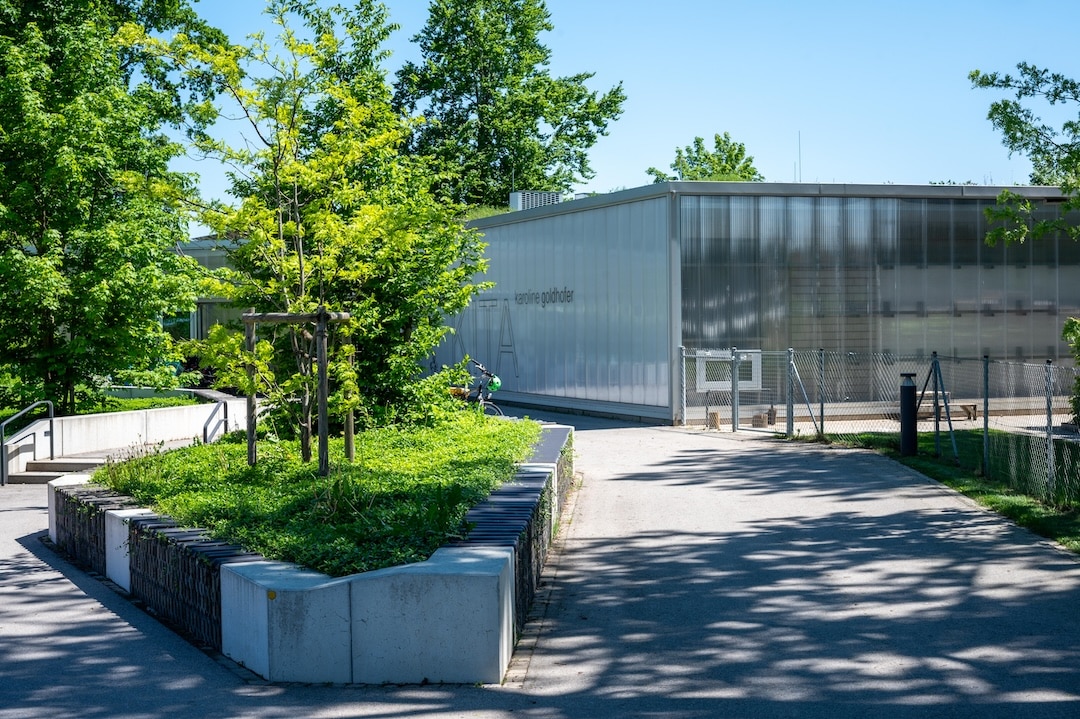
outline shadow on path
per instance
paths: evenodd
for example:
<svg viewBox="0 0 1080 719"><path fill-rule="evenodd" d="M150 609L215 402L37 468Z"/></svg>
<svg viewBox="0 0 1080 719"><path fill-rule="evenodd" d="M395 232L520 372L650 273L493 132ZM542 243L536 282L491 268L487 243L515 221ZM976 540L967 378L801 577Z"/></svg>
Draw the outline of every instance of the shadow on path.
<svg viewBox="0 0 1080 719"><path fill-rule="evenodd" d="M324 687L265 684L193 647L91 576L73 568L40 543L44 494L0 494L0 719L316 717L430 718L439 717L559 719L575 717L798 717L896 719L911 717L1078 717L1080 701L1080 561L897 465L867 453L773 442L750 442L615 422L598 422L575 439L585 479L552 569L551 599L523 683L513 686Z"/></svg>
<svg viewBox="0 0 1080 719"><path fill-rule="evenodd" d="M557 668L578 667L571 683L580 697L633 713L663 697L664 716L999 716L1080 717L1080 564L1077 559L896 464L866 453L776 442L750 443L691 437L666 430L670 454L634 471L616 472L604 480L612 487L600 494L588 481L560 561L555 596L530 678L537 693L559 695L565 683ZM595 520L608 512L622 515L609 523ZM632 528L627 535L606 531L620 526ZM626 506L644 508L628 515Z"/></svg>

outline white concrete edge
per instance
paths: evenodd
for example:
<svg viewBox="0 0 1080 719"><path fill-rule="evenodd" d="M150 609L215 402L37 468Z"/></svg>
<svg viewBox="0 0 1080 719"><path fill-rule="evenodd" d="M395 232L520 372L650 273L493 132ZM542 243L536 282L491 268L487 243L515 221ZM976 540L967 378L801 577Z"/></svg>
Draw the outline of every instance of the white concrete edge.
<svg viewBox="0 0 1080 719"><path fill-rule="evenodd" d="M221 574L222 653L269 681L324 683L418 683L423 681L461 683L499 683L509 664L514 643L514 556L512 548L443 547L425 561L335 578L285 562L259 561L222 565Z"/></svg>
<svg viewBox="0 0 1080 719"><path fill-rule="evenodd" d="M56 489L63 487L77 486L89 483L91 478L89 474L71 474L64 477L52 480L47 483L48 490L47 492L49 537L53 544L57 544L57 524Z"/></svg>
<svg viewBox="0 0 1080 719"><path fill-rule="evenodd" d="M327 683L416 683L426 681L460 683L499 683L510 663L514 641L515 582L514 549L491 547L442 547L425 561L335 579L290 563L261 560L224 564L221 568L222 653L268 680ZM130 592L130 556L127 550L127 531L131 518L154 513L149 510L135 508L106 511L106 572L110 579ZM49 482L49 523L51 539L56 542L55 488L89 483L91 475L71 475ZM556 463L524 463L519 471L548 473L553 479L552 521L558 514L559 480Z"/></svg>
<svg viewBox="0 0 1080 719"><path fill-rule="evenodd" d="M444 547L422 562L355 575L352 584L353 683L367 684L392 683L500 683L513 653L515 600L514 549L507 547Z"/></svg>
<svg viewBox="0 0 1080 719"><path fill-rule="evenodd" d="M152 510L138 508L105 511L105 560L106 576L123 590L130 593L130 523L133 518L157 515Z"/></svg>
<svg viewBox="0 0 1080 719"><path fill-rule="evenodd" d="M286 562L260 560L222 565L220 575L221 597L222 653L269 681L351 683L350 582L349 577L336 579Z"/></svg>

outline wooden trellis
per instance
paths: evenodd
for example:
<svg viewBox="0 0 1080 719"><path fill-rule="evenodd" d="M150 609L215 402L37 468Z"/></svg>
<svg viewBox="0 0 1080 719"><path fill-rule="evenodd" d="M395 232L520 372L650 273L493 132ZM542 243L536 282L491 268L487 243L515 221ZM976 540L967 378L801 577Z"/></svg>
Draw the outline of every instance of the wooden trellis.
<svg viewBox="0 0 1080 719"><path fill-rule="evenodd" d="M256 313L253 307L242 315L245 326L246 351L253 353L255 349L256 329L257 323L286 324L304 324L314 322L316 326L316 334L318 385L317 393L318 415L318 442L319 476L329 476L328 439L328 396L327 335L329 324L348 321L351 314L343 312L327 312L324 306L320 306L315 314L278 313ZM256 400L254 390L247 396L247 446L249 466L254 466L257 460L256 437ZM254 365L250 365L248 372L254 388Z"/></svg>

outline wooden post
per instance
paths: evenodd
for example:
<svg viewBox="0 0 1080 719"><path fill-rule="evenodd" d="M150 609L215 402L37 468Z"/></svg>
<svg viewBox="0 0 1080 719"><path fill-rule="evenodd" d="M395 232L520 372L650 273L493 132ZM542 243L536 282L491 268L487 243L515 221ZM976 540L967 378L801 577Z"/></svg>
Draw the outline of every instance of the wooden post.
<svg viewBox="0 0 1080 719"><path fill-rule="evenodd" d="M246 344L249 352L253 352L255 347L255 326L258 322L281 323L289 324L315 322L316 328L318 378L319 474L326 477L329 473L328 450L328 388L327 343L328 324L334 322L342 322L350 320L350 314L342 312L329 313L321 304L316 314L264 313L256 314L253 307L244 315ZM254 392L248 398L248 462L253 466L256 461L255 432L255 401ZM254 363L249 368L249 377L254 378Z"/></svg>
<svg viewBox="0 0 1080 719"><path fill-rule="evenodd" d="M347 461L351 463L355 461L355 433L354 410L349 408L346 416L345 425L345 452Z"/></svg>
<svg viewBox="0 0 1080 719"><path fill-rule="evenodd" d="M329 472L328 445L328 379L327 356L327 325L329 318L324 306L320 305L317 316L316 327L317 358L318 366L318 438L319 476L328 476Z"/></svg>
<svg viewBox="0 0 1080 719"><path fill-rule="evenodd" d="M247 415L247 457L249 466L254 466L257 460L256 437L256 401L254 385L255 368L253 359L248 364L248 376L252 387L248 394L246 403ZM254 353L255 347L255 322L245 322L245 342L246 350L250 353ZM254 308L250 308L247 313L254 314Z"/></svg>
<svg viewBox="0 0 1080 719"><path fill-rule="evenodd" d="M352 464L355 460L355 431L354 410L350 407L347 412L345 423L345 452L347 461ZM353 366L353 357L351 354L349 360L351 369ZM346 399L352 399L347 394Z"/></svg>

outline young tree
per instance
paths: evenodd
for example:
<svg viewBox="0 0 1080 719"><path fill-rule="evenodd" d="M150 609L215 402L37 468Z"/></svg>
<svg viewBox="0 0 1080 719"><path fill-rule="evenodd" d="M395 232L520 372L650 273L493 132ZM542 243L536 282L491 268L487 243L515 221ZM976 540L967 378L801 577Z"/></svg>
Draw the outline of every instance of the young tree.
<svg viewBox="0 0 1080 719"><path fill-rule="evenodd" d="M171 200L188 189L184 179L168 171L168 163L180 149L162 134L162 123L177 118L176 87L162 84L163 76L113 40L120 23L138 20L157 28L178 26L193 19L185 3L96 2L72 0L0 1L0 145L0 365L23 384L23 399L52 399L62 412L75 412L77 390L92 387L99 376L164 384L176 381L169 363L177 354L161 324L162 316L192 309L196 293L189 264L175 253L176 242L186 240L186 225Z"/></svg>
<svg viewBox="0 0 1080 719"><path fill-rule="evenodd" d="M280 56L260 34L248 44L202 48L181 35L168 44L143 35L138 42L174 62L186 76L212 87L223 106L204 101L193 114L206 120L241 117L248 145L235 147L196 127L192 133L195 148L228 164L236 205L215 204L202 211L201 218L226 244L231 266L220 274L214 290L239 306L266 312L309 314L322 307L352 315L331 349L332 373L344 402L339 409L358 403L372 419L397 413L414 388L421 364L445 334L444 317L462 310L478 287L471 278L484 267L480 238L455 218L460 209L429 194L429 171L422 160L401 154L412 124L393 109L383 70L381 45L392 30L381 2L362 0L352 8L319 8L315 4L272 0L266 9L280 29ZM238 335L221 328L214 332L207 357L218 369L220 381L267 394L277 410L290 413L299 431L303 458L310 460L316 379L313 327L302 325L270 326L254 357L242 354ZM248 386L246 370L257 366L257 385Z"/></svg>
<svg viewBox="0 0 1080 719"><path fill-rule="evenodd" d="M1058 186L1066 196L1056 217L1035 219L1031 202L1007 190L999 196L998 205L987 213L996 225L988 237L989 241L1024 242L1028 237L1037 238L1051 232L1063 232L1075 239L1080 238L1080 227L1069 213L1080 208L1080 117L1064 121L1059 130L1044 122L1030 105L1042 103L1045 109L1057 106L1073 106L1072 112L1080 111L1080 83L1065 76L1025 63L1019 63L1017 76L976 70L968 74L974 88L1005 90L1014 96L992 102L988 115L992 125L1002 133L1005 146L1010 150L1027 156L1033 164L1031 183Z"/></svg>
<svg viewBox="0 0 1080 719"><path fill-rule="evenodd" d="M995 224L987 236L987 242L1024 242L1027 238L1037 239L1053 233L1060 233L1075 240L1080 239L1080 224L1075 210L1080 210L1080 118L1065 120L1059 130L1045 123L1027 103L1044 103L1048 107L1071 104L1073 113L1080 111L1080 83L1059 73L1053 73L1026 63L1017 65L1019 76L971 71L969 78L975 88L1006 90L1014 96L991 103L988 119L1002 133L1004 143L1010 151L1025 154L1032 161L1031 183L1060 186L1065 198L1053 216L1037 216L1030 200L1008 191L1001 192L996 206L987 210L988 218ZM1061 336L1071 346L1075 361L1080 362L1080 318L1067 318ZM1071 401L1074 421L1080 422L1080 377L1074 385Z"/></svg>
<svg viewBox="0 0 1080 719"><path fill-rule="evenodd" d="M703 138L696 137L693 143L685 148L677 148L675 159L670 167L675 174L671 175L651 166L646 172L654 178L654 183L701 180L712 181L763 181L764 178L753 165L753 157L746 155L745 144L734 142L726 131L722 136L718 133L714 137L714 149L710 151L705 146Z"/></svg>
<svg viewBox="0 0 1080 719"><path fill-rule="evenodd" d="M570 189L573 183L593 176L586 153L607 130L608 124L620 115L625 98L621 83L602 95L585 87L592 73L581 73L566 77L552 77L547 68L552 52L539 41L540 34L554 28L543 0L431 0L427 25L413 40L419 44L423 61L404 65L397 74L395 105L410 113L419 111L427 121L417 127L410 144L414 153L439 159L444 174L436 182L437 190L458 202L474 205L504 206L515 189L558 191Z"/></svg>

